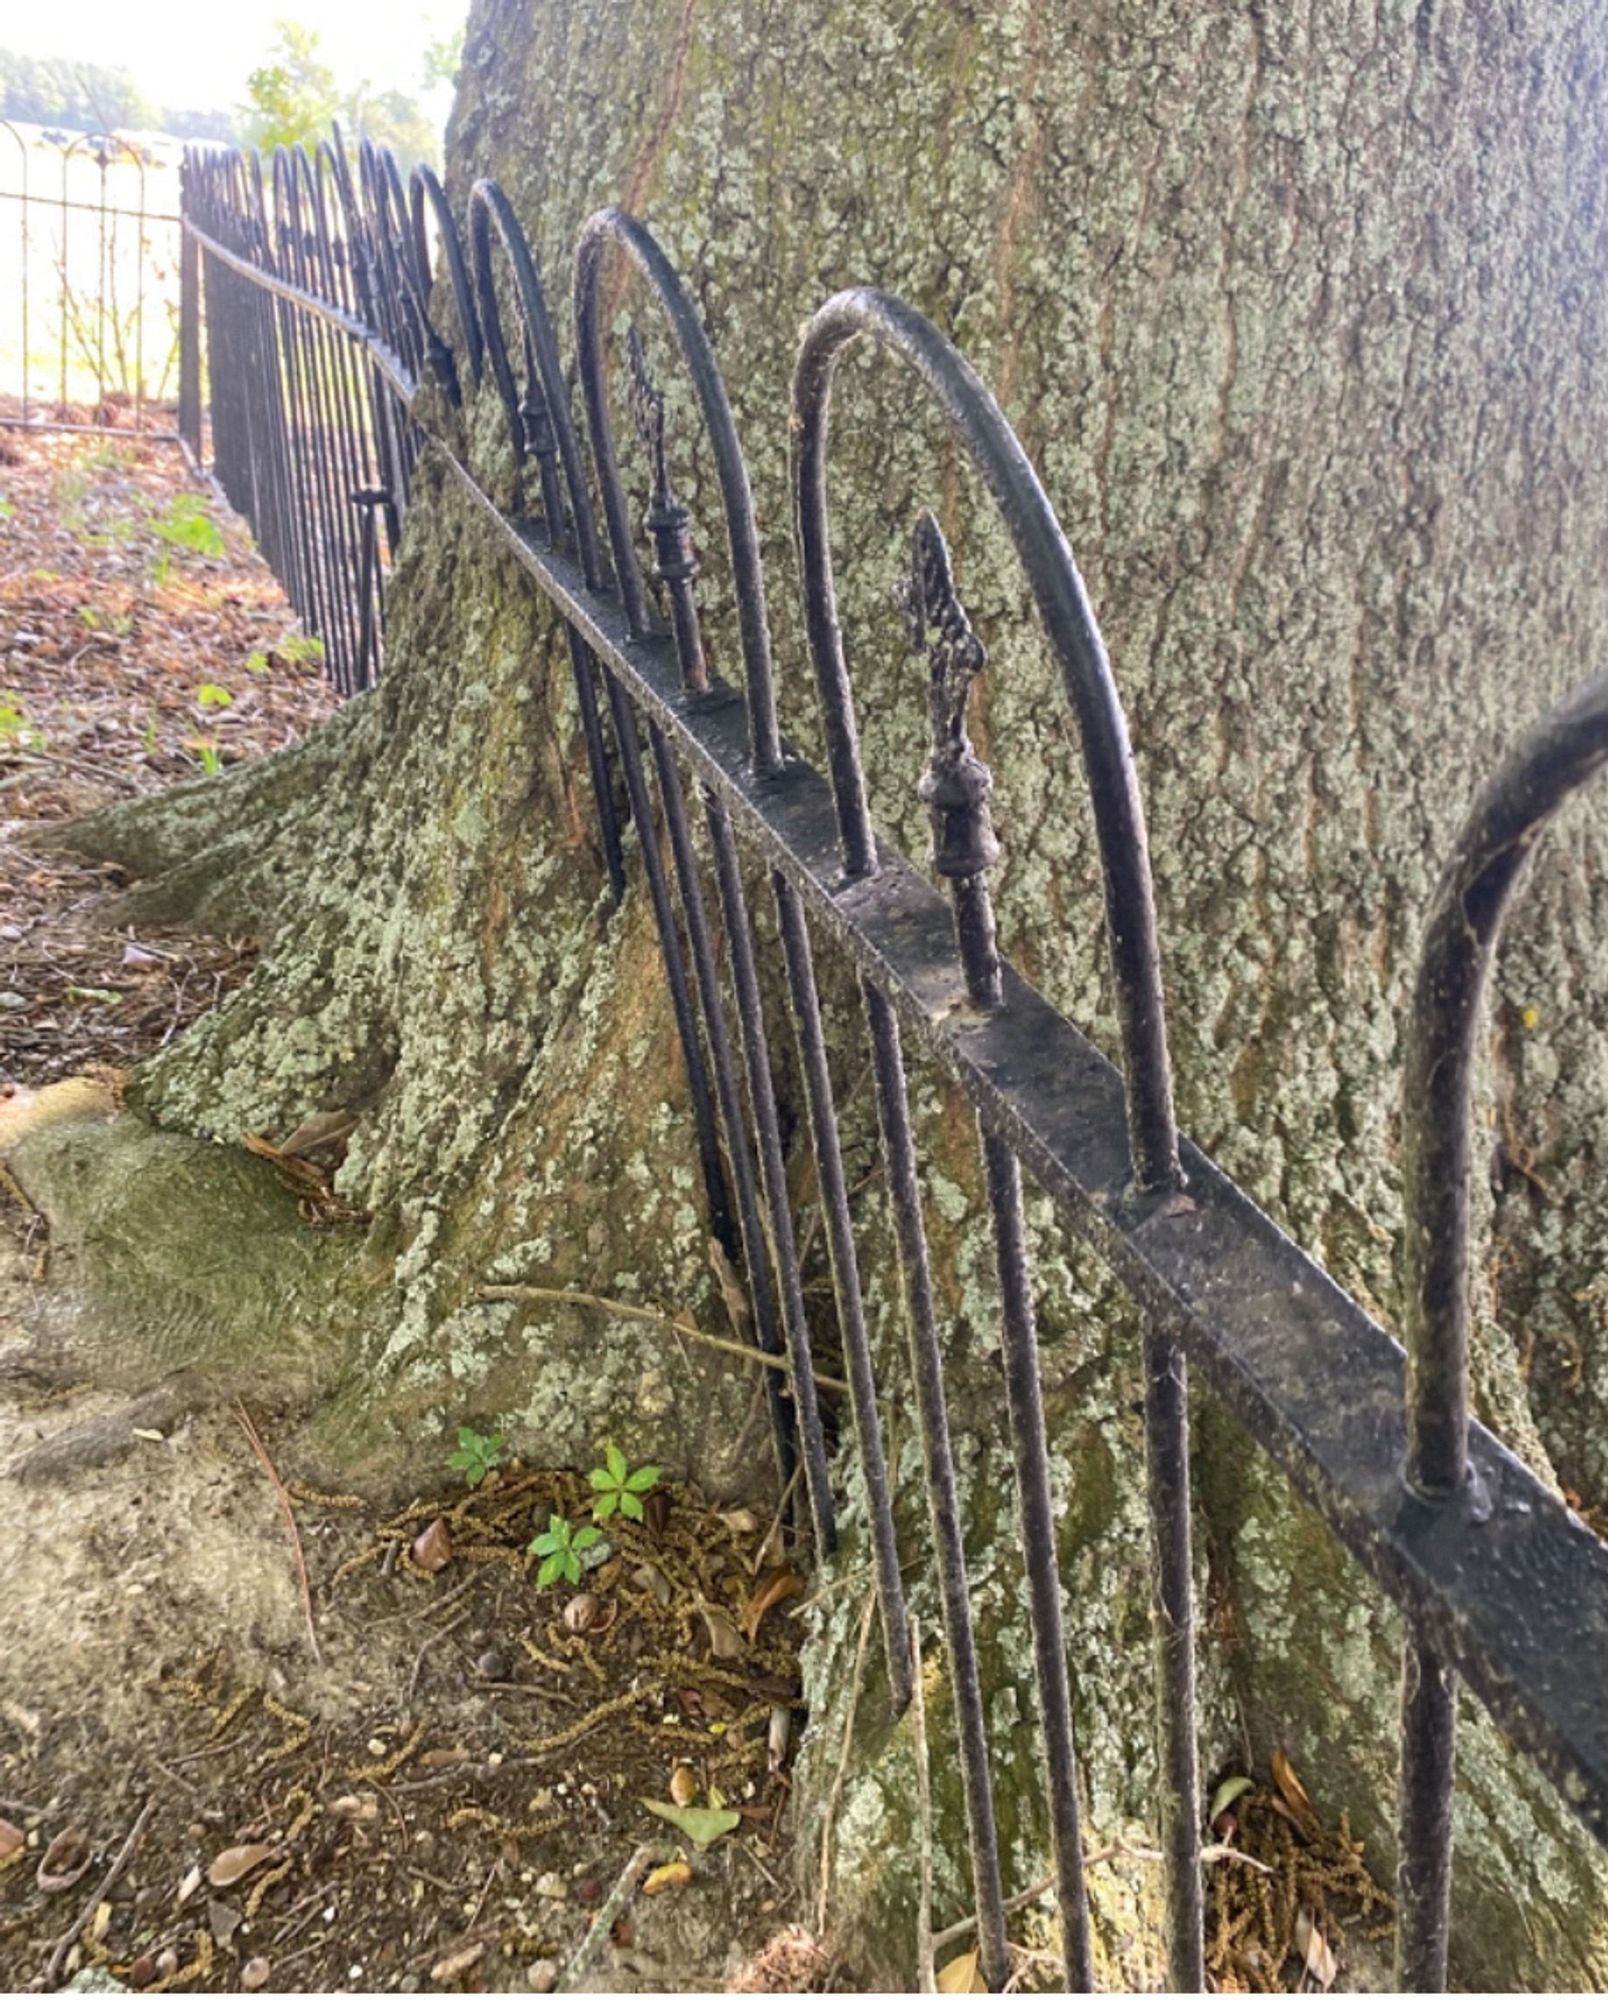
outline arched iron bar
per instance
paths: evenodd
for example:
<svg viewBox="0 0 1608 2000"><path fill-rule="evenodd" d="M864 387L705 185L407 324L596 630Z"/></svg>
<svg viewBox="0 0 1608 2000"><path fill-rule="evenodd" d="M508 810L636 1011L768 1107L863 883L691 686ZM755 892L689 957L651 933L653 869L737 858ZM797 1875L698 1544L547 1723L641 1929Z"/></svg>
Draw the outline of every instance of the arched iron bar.
<svg viewBox="0 0 1608 2000"><path fill-rule="evenodd" d="M723 380L700 319L676 271L650 232L627 212L611 206L591 216L577 242L574 283L578 363L588 424L621 595L634 631L647 630L649 614L617 463L608 401L601 326L601 270L607 245L617 242L653 292L665 314L694 387L713 452L722 499L744 664L751 750L755 772L760 777L778 777L785 765L777 715L763 574L747 471Z"/></svg>
<svg viewBox="0 0 1608 2000"><path fill-rule="evenodd" d="M561 465L583 571L590 588L603 587L594 521L578 443L569 417L566 387L541 283L518 219L496 184L482 179L472 188L468 214L473 272L479 298L468 323L476 325L505 411L516 468L535 456L549 547L560 548L566 537L564 497L558 473ZM625 881L621 839L597 699L598 663L577 633L566 627L574 683L608 871L616 901L623 894ZM502 247L513 276L525 378L523 394L517 388L504 337L493 268L493 231ZM637 757L633 722L629 746L616 708L616 734L628 763ZM706 1168L718 1158L718 1147L706 1156ZM602 676L613 704L612 678Z"/></svg>
<svg viewBox="0 0 1608 2000"><path fill-rule="evenodd" d="M750 752L757 775L774 778L783 772L784 756L777 719L763 572L749 481L724 383L705 329L673 265L644 225L619 208L606 208L588 220L577 243L574 284L578 366L606 522L628 618L634 631L646 629L646 604L614 442L602 343L601 280L607 246L618 242L659 302L691 377L715 457L739 619ZM868 1512L881 1627L893 1705L901 1712L911 1696L908 1625L859 1270L807 924L796 889L778 869L770 872L800 1058ZM674 500L663 464L656 464L649 524L655 536L659 573L672 595L677 652L689 693L705 689L686 512ZM768 1200L788 1293L789 1318L804 1326L790 1213L778 1142L771 1146L775 1107L763 1040L749 1046L761 1074L750 1095L761 1110ZM748 992L762 1038L763 1022L738 869L723 857L722 872L734 884L726 926L733 945L734 984ZM711 836L722 856L733 841L728 816L706 789ZM795 1371L801 1378L807 1336L794 1344Z"/></svg>
<svg viewBox="0 0 1608 2000"><path fill-rule="evenodd" d="M658 301L691 378L714 453L739 614L751 755L758 775L775 778L783 771L761 559L748 478L722 376L702 323L674 267L646 226L616 207L593 215L578 238L574 280L578 367L616 574L633 582L621 593L636 632L647 629L646 601L614 439L601 326L601 278L608 245L619 244ZM789 990L805 1079L856 1430L866 1485L883 1638L894 1700L901 1708L909 1697L908 1630L874 1383L807 930L794 888L774 869L770 881L789 970ZM770 1221L817 1541L824 1551L835 1545L834 1518L813 1382L810 1346L751 925L730 816L713 791L704 787L706 821L716 862L763 1193ZM710 695L696 604L690 518L671 488L664 452L663 401L647 374L640 344L633 340L634 406L652 461L653 496L648 515L658 575L672 597L675 646L689 700Z"/></svg>
<svg viewBox="0 0 1608 2000"><path fill-rule="evenodd" d="M472 380L477 388L482 378L483 342L458 228L439 179L428 164L422 163L414 167L410 183L410 214L414 259L420 291L420 307L434 359L438 346L449 374L447 391L456 405L462 402L462 388L450 345L433 322L430 311L435 282L426 229L426 207L432 212L442 255L445 259L459 327L468 356Z"/></svg>
<svg viewBox="0 0 1608 2000"><path fill-rule="evenodd" d="M634 713L614 674L603 674L640 842L687 1063L715 1232L728 1258L740 1255L751 1292L757 1338L766 1352L780 1357L787 1351L771 1247L760 1218L755 1162L743 1112L708 919L679 774L659 723L649 720L648 733L708 1050L707 1071L690 1006L683 1021L676 981L689 996L679 937L658 861L654 814L640 762ZM508 415L517 457L537 376L545 420L555 434L565 472L584 578L594 591L604 587L596 524L545 299L526 240L507 198L493 182L481 181L472 189L469 214L471 249L487 356ZM495 228L512 266L526 350L526 396L517 397L493 281L490 232ZM767 1370L767 1387L778 1466L785 1489L794 1471L792 1425L780 1378ZM732 1230L717 1136L723 1126L736 1206L736 1231Z"/></svg>
<svg viewBox="0 0 1608 2000"><path fill-rule="evenodd" d="M1479 792L1443 870L1429 916L1407 1035L1404 1083L1403 1157L1406 1222L1403 1241L1407 1445L1405 1479L1414 1506L1463 1510L1475 1521L1489 1516L1492 1502L1469 1468L1469 1351L1470 1179L1473 1165L1475 1063L1490 973L1515 888L1540 837L1565 801L1608 762L1608 678L1607 672L1584 684L1537 722ZM1427 1623L1410 1615L1403 1657L1396 1978L1403 1990L1444 1990L1450 1915L1457 1674Z"/></svg>
<svg viewBox="0 0 1608 2000"><path fill-rule="evenodd" d="M1034 471L986 386L950 342L915 308L867 288L832 297L806 326L794 373L795 500L807 617L846 871L852 879L876 873L877 853L834 594L826 502L828 416L835 366L851 340L868 335L899 357L922 381L993 494L1022 561L1078 717L1106 884L1107 925L1122 1022L1130 1144L1137 1188L1157 1192L1181 1183L1143 817L1121 704L1072 553ZM1093 1979L1055 1523L1019 1162L1012 1148L978 1118L1001 1295L1001 1337L1047 1764L1067 1983L1086 1991ZM1182 1354L1172 1340L1147 1325L1144 1352L1148 1503L1155 1558L1154 1595L1170 1980L1178 1990L1204 1985L1188 1472L1187 1391ZM944 541L931 515L917 523L910 604L917 650L931 637L934 750L920 790L932 813L936 869L949 881L968 1003L986 1012L1002 1005L1001 970L986 872L997 854L986 802L991 782L964 729L966 690L985 657L955 593ZM956 1683L983 1940L992 1838L986 1736L971 1650L965 1572L902 1049L893 1011L868 982L864 989L890 1171L903 1183L899 1208L916 1380L928 1453L929 1500L944 1580Z"/></svg>

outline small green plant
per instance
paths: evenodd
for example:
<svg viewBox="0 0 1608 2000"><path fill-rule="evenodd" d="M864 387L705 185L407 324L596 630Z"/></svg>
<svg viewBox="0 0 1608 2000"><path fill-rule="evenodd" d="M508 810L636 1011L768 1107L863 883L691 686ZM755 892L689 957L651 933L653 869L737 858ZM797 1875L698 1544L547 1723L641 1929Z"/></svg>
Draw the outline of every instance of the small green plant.
<svg viewBox="0 0 1608 2000"><path fill-rule="evenodd" d="M101 622L99 616L92 607L84 606L78 608L77 616L86 629L92 632L98 630Z"/></svg>
<svg viewBox="0 0 1608 2000"><path fill-rule="evenodd" d="M326 654L323 642L315 636L291 633L281 640L276 649L290 664L322 663Z"/></svg>
<svg viewBox="0 0 1608 2000"><path fill-rule="evenodd" d="M501 1433L482 1433L469 1426L459 1426L457 1433L457 1446L446 1458L449 1468L462 1474L470 1487L476 1487L502 1462L506 1440Z"/></svg>
<svg viewBox="0 0 1608 2000"><path fill-rule="evenodd" d="M209 682L199 686L197 690L197 700L202 709L221 709L230 706L233 701L233 696L227 688L218 684Z"/></svg>
<svg viewBox="0 0 1608 2000"><path fill-rule="evenodd" d="M258 675L267 673L269 669L269 659L267 653L259 650L251 653L245 664L246 671Z"/></svg>
<svg viewBox="0 0 1608 2000"><path fill-rule="evenodd" d="M156 709L154 707L148 711L142 742L144 753L148 756L154 755L158 742L158 721Z"/></svg>
<svg viewBox="0 0 1608 2000"><path fill-rule="evenodd" d="M555 1512L550 1516L548 1528L530 1541L529 1553L543 1557L537 1576L537 1588L545 1588L561 1578L572 1584L579 1583L582 1571L580 1556L602 1540L601 1531L590 1523L576 1528L564 1517Z"/></svg>
<svg viewBox="0 0 1608 2000"><path fill-rule="evenodd" d="M153 532L163 546L152 573L159 583L165 583L170 573L174 554L181 552L206 558L219 558L224 552L223 537L204 500L199 495L180 493L171 500L165 512L152 523Z"/></svg>
<svg viewBox="0 0 1608 2000"><path fill-rule="evenodd" d="M19 694L12 692L0 696L0 747L11 747L24 750L41 750L45 743L44 734L28 717Z"/></svg>
<svg viewBox="0 0 1608 2000"><path fill-rule="evenodd" d="M660 1480L661 1470L657 1465L646 1465L631 1471L624 1455L611 1441L605 1448L605 1464L590 1471L590 1482L597 1495L593 1508L594 1519L600 1522L608 1520L617 1511L629 1519L641 1521L644 1515L642 1496L650 1492Z"/></svg>
<svg viewBox="0 0 1608 2000"><path fill-rule="evenodd" d="M205 776L218 776L223 768L217 747L208 743L202 743L197 746L201 770Z"/></svg>

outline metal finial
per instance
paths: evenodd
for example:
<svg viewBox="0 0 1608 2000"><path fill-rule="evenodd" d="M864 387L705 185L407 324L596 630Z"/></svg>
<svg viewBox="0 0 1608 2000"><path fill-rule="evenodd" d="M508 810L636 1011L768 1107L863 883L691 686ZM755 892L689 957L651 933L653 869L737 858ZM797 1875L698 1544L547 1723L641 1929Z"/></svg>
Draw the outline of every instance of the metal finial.
<svg viewBox="0 0 1608 2000"><path fill-rule="evenodd" d="M665 398L654 381L647 362L644 345L633 322L628 328L627 341L630 374L629 407L634 426L650 458L653 480L652 509L658 513L667 510L676 503L668 472L665 436Z"/></svg>

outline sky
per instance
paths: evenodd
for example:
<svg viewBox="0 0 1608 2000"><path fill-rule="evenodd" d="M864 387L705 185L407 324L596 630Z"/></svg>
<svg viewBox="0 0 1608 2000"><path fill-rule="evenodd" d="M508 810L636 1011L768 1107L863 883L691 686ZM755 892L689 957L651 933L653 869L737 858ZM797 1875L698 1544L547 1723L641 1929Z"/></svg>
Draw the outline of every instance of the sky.
<svg viewBox="0 0 1608 2000"><path fill-rule="evenodd" d="M127 69L145 96L159 106L188 110L233 109L243 99L246 75L264 60L275 38L275 22L288 15L319 30L322 54L343 90L366 78L377 89L401 88L443 119L449 106L446 91L425 96L420 87L425 43L453 28L467 11L467 0L143 0L51 0L49 5L26 6L12 0L0 8L0 45L37 57L68 57Z"/></svg>

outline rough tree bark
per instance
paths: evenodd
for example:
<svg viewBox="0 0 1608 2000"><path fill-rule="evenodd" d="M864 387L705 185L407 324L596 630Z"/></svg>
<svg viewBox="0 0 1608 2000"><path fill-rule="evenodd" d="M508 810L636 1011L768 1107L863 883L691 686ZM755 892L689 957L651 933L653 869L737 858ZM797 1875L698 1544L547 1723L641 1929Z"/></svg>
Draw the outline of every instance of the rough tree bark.
<svg viewBox="0 0 1608 2000"><path fill-rule="evenodd" d="M1395 1102L1403 1005L1435 871L1474 786L1521 723L1598 665L1608 588L1603 359L1608 28L1595 5L1429 0L1301 11L1198 0L918 8L893 0L787 11L744 0L475 0L448 151L454 201L484 172L510 191L561 305L576 225L610 199L643 214L697 290L730 383L760 505L789 730L814 746L785 489L787 380L797 325L837 285L875 281L925 308L966 347L1016 423L1079 552L1128 704L1151 829L1183 1123L1389 1324L1398 1214ZM161 1128L231 1141L339 1104L361 1113L340 1186L376 1219L332 1288L347 1326L318 1435L394 1466L420 1430L492 1411L534 1452L576 1457L604 1426L722 1487L740 1477L750 1385L582 1308L527 1312L474 1297L498 1277L688 1307L718 1324L673 1040L640 890L607 919L561 654L521 585L426 464L393 593L388 679L288 760L101 820L80 837L138 871L148 899L260 924L270 948L249 988L145 1069L138 1108ZM1608 927L1599 908L1608 806L1593 799L1553 839L1503 958L1491 1033L1492 1231L1478 1365L1485 1414L1544 1471L1608 1504L1601 1150ZM1072 1017L1112 1042L1094 857L1070 734L1000 539L892 368L847 366L834 442L834 514L847 633L883 823L920 854L920 713L888 602L915 504L939 504L991 662L978 734L996 769L1004 942ZM1324 1534L1204 1401L1197 1418L1210 1770L1281 1745L1388 1866L1396 1626ZM1133 1325L1118 1301L1037 1215L1091 1839L1141 1818L1151 1775ZM1464 1748L1456 1963L1474 1983L1600 1985L1608 1978L1603 1870L1541 1787L1478 1725ZM870 1973L909 1966L908 1766L868 1695L837 1819L839 1915ZM961 1380L986 1388L992 1307L963 1119L922 1086L945 1301ZM986 1417L964 1441L976 1585L1001 1743L1028 1709L998 1432ZM813 1668L819 1726L800 1781L807 1825L830 1788L860 1590L824 1596ZM1142 1972L1143 1871L1101 1889L1102 1948L1127 1975ZM871 1296L904 1478L915 1487L891 1275L875 1268ZM1030 1757L1020 1751L1005 1828L1018 1881L1041 1843ZM940 1786L939 1890L959 1905L955 1800ZM497 466L490 392L472 442L489 477Z"/></svg>

